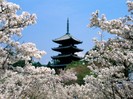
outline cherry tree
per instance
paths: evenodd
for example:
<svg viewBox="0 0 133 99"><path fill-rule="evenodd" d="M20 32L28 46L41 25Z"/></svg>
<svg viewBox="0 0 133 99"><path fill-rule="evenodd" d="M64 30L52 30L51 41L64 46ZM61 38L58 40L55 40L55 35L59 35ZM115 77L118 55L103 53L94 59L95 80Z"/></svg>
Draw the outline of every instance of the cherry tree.
<svg viewBox="0 0 133 99"><path fill-rule="evenodd" d="M22 33L21 33L24 28L35 23L36 23L36 15L34 14L30 14L27 12L22 12L22 14L17 14L17 11L21 9L20 8L19 5L13 4L15 3L8 2L5 0L0 0L0 53L0 67L5 68L10 64L12 64L18 61L19 60L30 60L32 56L33 57L38 58L40 59L42 55L46 54L45 53L44 51L40 51L37 49L35 44L31 43L32 42L20 44L21 43L17 40L12 39L15 37L21 38L22 37Z"/></svg>
<svg viewBox="0 0 133 99"><path fill-rule="evenodd" d="M133 68L133 29L133 23L132 25L133 20L132 16L133 6L133 2L132 0L128 1L130 0L127 1L128 10L130 13L130 15L124 16L126 17L111 20L107 20L106 16L105 15L101 15L101 17L99 17L99 11L94 12L92 13L92 17L90 20L90 24L87 26L91 28L94 27L100 28L103 32L108 32L108 33L117 35L117 37L116 38L112 38L105 42L106 41L99 41L95 39L94 41L96 45L95 46L95 47L86 54L85 59L88 63L89 64L88 68L92 71L93 76L86 76L85 81L90 84L91 83L95 89L103 92L103 96L107 98L111 98L112 97L114 99L129 98L133 97L132 95L133 89L132 87L133 85L131 82L133 80L132 76Z"/></svg>

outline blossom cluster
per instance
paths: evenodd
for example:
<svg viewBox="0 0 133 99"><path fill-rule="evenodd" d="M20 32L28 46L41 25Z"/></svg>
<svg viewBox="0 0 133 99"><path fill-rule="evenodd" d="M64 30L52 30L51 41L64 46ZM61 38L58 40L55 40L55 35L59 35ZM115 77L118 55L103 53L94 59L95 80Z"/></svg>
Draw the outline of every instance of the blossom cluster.
<svg viewBox="0 0 133 99"><path fill-rule="evenodd" d="M100 93L94 95L99 96L98 94L103 97L109 98L113 98L120 99L123 97L124 98L133 97L132 94L132 90L133 90L132 86L133 86L131 73L130 75L129 71L133 72L132 71L133 69L132 65L133 63L132 58L133 60L132 42L129 41L121 38L113 38L115 39L110 39L106 42L104 42L104 46L102 41L97 41L96 39L95 44L96 44L94 48L86 53L84 60L88 63L88 69L92 70L91 71L91 76L89 75L84 78L86 84L91 86L91 89L93 89L97 91L98 91L102 92Z"/></svg>
<svg viewBox="0 0 133 99"><path fill-rule="evenodd" d="M69 69L67 70L63 71L65 70L61 70L59 75L63 82L65 83L66 81L66 83L70 81L76 81L77 79L76 73L73 69Z"/></svg>
<svg viewBox="0 0 133 99"><path fill-rule="evenodd" d="M132 0L128 0L127 3L128 7L128 11L132 11L133 9L133 4Z"/></svg>
<svg viewBox="0 0 133 99"><path fill-rule="evenodd" d="M4 68L5 67L18 61L19 60L30 60L32 56L33 57L40 59L46 52L42 51L40 51L37 49L35 44L31 43L25 43L21 44L18 42L19 38L22 37L22 33L21 33L24 28L35 23L36 23L36 15L34 14L30 14L27 12L21 12L23 13L19 15L18 16L17 11L21 9L20 8L19 5L13 4L15 3L7 2L6 0L2 0L1 2L0 0L0 52L1 50L0 57L0 63L1 63L0 67ZM18 40L15 40L12 38L17 37L18 39Z"/></svg>
<svg viewBox="0 0 133 99"><path fill-rule="evenodd" d="M20 99L24 98L25 99L35 97L37 99L42 99L38 97L49 97L48 99L52 99L50 97L52 94L51 92L56 91L56 87L59 91L58 87L62 84L58 83L60 82L60 78L58 76L54 75L54 70L52 70L48 68L45 67L37 68L34 67L29 64L29 65L24 68L18 67L13 71L9 70L3 71L4 72L3 74L1 69L0 86L0 98L3 99ZM14 72L15 71L17 72Z"/></svg>

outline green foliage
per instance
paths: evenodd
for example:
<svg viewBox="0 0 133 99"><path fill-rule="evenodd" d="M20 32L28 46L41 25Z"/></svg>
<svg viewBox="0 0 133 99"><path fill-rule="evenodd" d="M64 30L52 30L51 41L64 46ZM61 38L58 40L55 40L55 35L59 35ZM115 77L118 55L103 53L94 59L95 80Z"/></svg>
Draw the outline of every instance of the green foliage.
<svg viewBox="0 0 133 99"><path fill-rule="evenodd" d="M32 65L36 67L41 67L42 66L40 62L33 62Z"/></svg>
<svg viewBox="0 0 133 99"><path fill-rule="evenodd" d="M47 67L50 67L52 63L49 61L47 65Z"/></svg>
<svg viewBox="0 0 133 99"><path fill-rule="evenodd" d="M43 65L39 62L33 62L32 65L36 67L40 67L45 66L47 65Z"/></svg>
<svg viewBox="0 0 133 99"><path fill-rule="evenodd" d="M66 69L75 68L79 66L83 66L84 65L85 66L87 64L83 61L75 61L71 62L71 63L67 65Z"/></svg>
<svg viewBox="0 0 133 99"><path fill-rule="evenodd" d="M27 64L25 64L25 60L20 60L12 65L14 66L12 67L17 67L18 66L23 67Z"/></svg>
<svg viewBox="0 0 133 99"><path fill-rule="evenodd" d="M80 66L74 70L78 71L77 72L77 76L78 78L77 83L81 85L82 84L84 84L84 80L83 79L86 75L90 75L90 70L86 67L88 66Z"/></svg>
<svg viewBox="0 0 133 99"><path fill-rule="evenodd" d="M19 66L23 68L26 64L25 65L25 60L19 60L19 61L13 64L12 66L15 67ZM39 62L32 62L32 65L36 67L37 67L46 66L44 65L43 65ZM29 63L31 63L30 60Z"/></svg>
<svg viewBox="0 0 133 99"><path fill-rule="evenodd" d="M84 80L83 79L86 75L90 75L91 73L91 72L87 67L88 65L84 63L86 62L83 61L75 61L71 63L67 66L66 70L67 69L73 68L77 74L76 75L78 79L77 79L76 83L80 84L80 85L84 84Z"/></svg>

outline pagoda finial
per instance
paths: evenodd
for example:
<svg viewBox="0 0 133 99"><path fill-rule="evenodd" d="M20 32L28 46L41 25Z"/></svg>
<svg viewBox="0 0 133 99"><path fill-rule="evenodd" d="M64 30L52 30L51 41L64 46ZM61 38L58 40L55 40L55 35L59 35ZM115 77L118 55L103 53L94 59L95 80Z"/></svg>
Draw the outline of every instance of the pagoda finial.
<svg viewBox="0 0 133 99"><path fill-rule="evenodd" d="M67 18L67 35L69 32L69 18Z"/></svg>

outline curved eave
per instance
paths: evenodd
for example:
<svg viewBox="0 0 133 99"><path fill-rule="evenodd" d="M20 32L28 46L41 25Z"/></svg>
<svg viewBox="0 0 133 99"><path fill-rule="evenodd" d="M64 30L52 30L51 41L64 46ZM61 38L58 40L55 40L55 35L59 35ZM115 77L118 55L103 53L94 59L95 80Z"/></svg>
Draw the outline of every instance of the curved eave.
<svg viewBox="0 0 133 99"><path fill-rule="evenodd" d="M66 33L65 35L61 36L61 37L54 40L53 41L53 42L61 44L64 42L66 42L70 41L76 43L74 44L79 44L83 42L75 38L71 35L69 34L71 33Z"/></svg>
<svg viewBox="0 0 133 99"><path fill-rule="evenodd" d="M74 52L79 52L84 50L82 49L80 49L76 47L71 45L72 46L68 46L62 47L52 48L52 50L61 52L62 51L74 50Z"/></svg>
<svg viewBox="0 0 133 99"><path fill-rule="evenodd" d="M71 38L70 39L60 40L51 40L54 42L60 44L62 44L70 42L74 44L81 44L82 42L83 41L78 41Z"/></svg>
<svg viewBox="0 0 133 99"><path fill-rule="evenodd" d="M53 59L58 59L69 58L73 58L77 60L79 60L83 58L76 55L68 54L70 55L61 55L50 57Z"/></svg>

